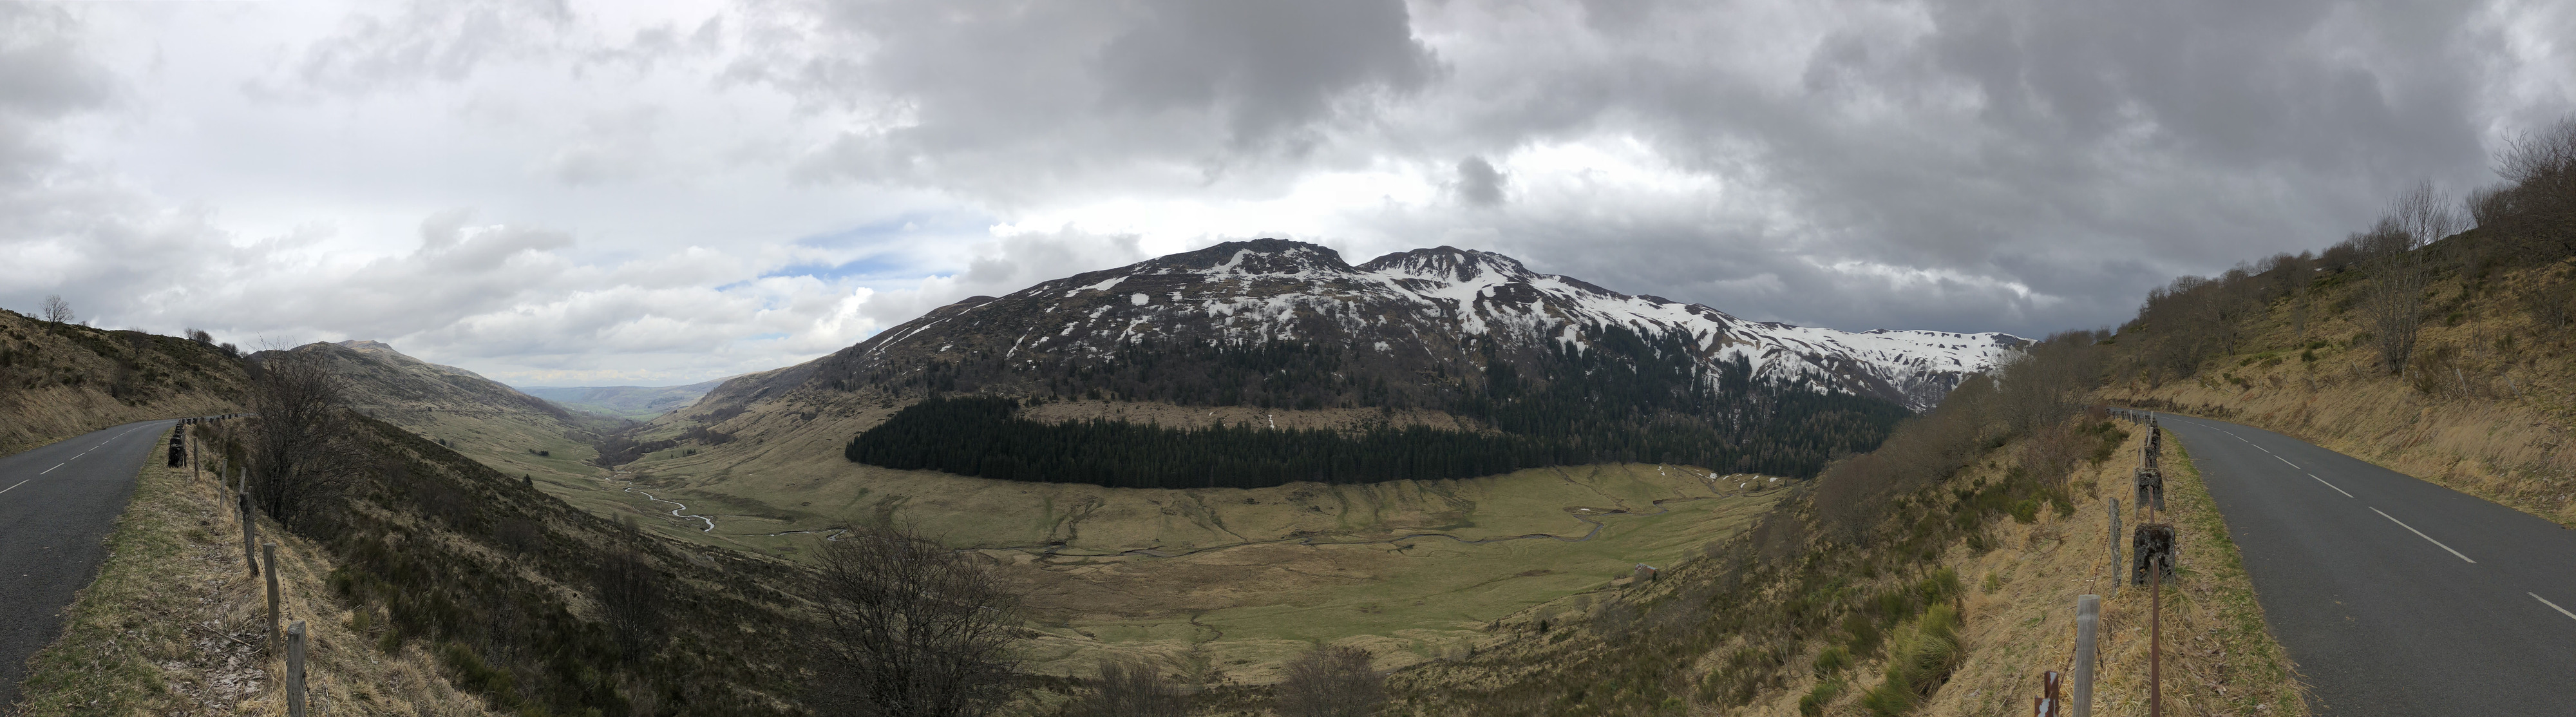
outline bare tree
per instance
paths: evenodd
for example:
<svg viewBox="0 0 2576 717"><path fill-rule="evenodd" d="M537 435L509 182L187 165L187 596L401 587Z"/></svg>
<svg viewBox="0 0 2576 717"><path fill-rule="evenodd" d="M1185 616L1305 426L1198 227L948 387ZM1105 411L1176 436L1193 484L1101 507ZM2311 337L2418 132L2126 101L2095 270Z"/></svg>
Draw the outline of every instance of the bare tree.
<svg viewBox="0 0 2576 717"><path fill-rule="evenodd" d="M1103 661L1100 666L1100 678L1093 683L1094 691L1074 712L1089 717L1183 717L1187 712L1187 704L1176 683L1158 670L1140 662Z"/></svg>
<svg viewBox="0 0 2576 717"><path fill-rule="evenodd" d="M363 455L344 428L349 418L342 382L316 359L284 351L264 352L251 367L251 409L256 412L258 429L251 439L249 488L255 506L274 519L291 526L310 527L313 519L327 512L327 503L340 495Z"/></svg>
<svg viewBox="0 0 2576 717"><path fill-rule="evenodd" d="M74 321L76 317L69 303L59 295L48 295L41 303L39 309L40 317L46 321L58 323L68 323Z"/></svg>
<svg viewBox="0 0 2576 717"><path fill-rule="evenodd" d="M2367 274L2360 293L2383 370L2393 374L2402 372L2415 347L2429 274L2427 259L2420 249L2461 229L2462 217L2448 195L2426 182L2398 197L2387 214L2369 231L2354 238L2366 258Z"/></svg>
<svg viewBox="0 0 2576 717"><path fill-rule="evenodd" d="M2523 243L2553 250L2559 257L2576 252L2576 116L2569 116L2548 127L2515 137L2497 158L2497 171L2510 185L2472 195L2472 208L2481 227L2494 226L2518 237Z"/></svg>
<svg viewBox="0 0 2576 717"><path fill-rule="evenodd" d="M811 650L819 659L815 704L822 714L873 717L968 717L990 714L1012 696L1018 665L1010 650L1020 628L1019 601L992 572L909 529L879 528L856 531L824 544L820 557L819 626Z"/></svg>
<svg viewBox="0 0 2576 717"><path fill-rule="evenodd" d="M1371 658L1369 652L1353 647L1318 647L1287 664L1285 680L1278 687L1278 713L1284 717L1369 717L1384 703L1384 677L1370 668Z"/></svg>

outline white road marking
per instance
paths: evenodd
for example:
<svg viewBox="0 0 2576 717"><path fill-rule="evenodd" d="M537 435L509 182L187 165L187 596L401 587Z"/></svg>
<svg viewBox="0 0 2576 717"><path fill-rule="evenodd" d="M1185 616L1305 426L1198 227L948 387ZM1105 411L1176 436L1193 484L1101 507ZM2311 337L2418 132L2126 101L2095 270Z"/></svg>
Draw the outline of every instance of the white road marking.
<svg viewBox="0 0 2576 717"><path fill-rule="evenodd" d="M2326 481L2320 477L2318 477L2313 474L2309 474L2312 478L2317 480L2321 483L2325 484L2350 498L2355 497L2347 491L2345 491L2338 486Z"/></svg>
<svg viewBox="0 0 2576 717"><path fill-rule="evenodd" d="M31 479L23 480L13 485L6 489L0 489L0 493L4 493L26 483Z"/></svg>
<svg viewBox="0 0 2576 717"><path fill-rule="evenodd" d="M2533 593L2525 593L2531 596L2548 606L2564 615L2568 616L2572 619L2576 619L2576 613L2572 613L2566 609Z"/></svg>
<svg viewBox="0 0 2576 717"><path fill-rule="evenodd" d="M2289 465L2295 469L2301 468L2295 464L2290 462L2283 458L2281 458L2276 455L2276 459L2282 460L2284 463Z"/></svg>
<svg viewBox="0 0 2576 717"><path fill-rule="evenodd" d="M2459 552L2402 522L2384 512L2372 507L2371 509L2430 542L2440 547L2467 562L2474 564L2476 561L2467 557Z"/></svg>
<svg viewBox="0 0 2576 717"><path fill-rule="evenodd" d="M58 469L66 463L58 463L57 465L42 472L41 471L39 475L49 474L53 470Z"/></svg>

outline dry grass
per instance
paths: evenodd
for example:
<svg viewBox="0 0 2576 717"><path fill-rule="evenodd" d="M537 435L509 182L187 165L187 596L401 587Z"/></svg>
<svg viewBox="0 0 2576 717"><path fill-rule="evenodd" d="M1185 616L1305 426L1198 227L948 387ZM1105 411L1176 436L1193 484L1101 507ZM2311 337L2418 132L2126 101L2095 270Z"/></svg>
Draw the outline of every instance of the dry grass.
<svg viewBox="0 0 2576 717"><path fill-rule="evenodd" d="M2126 586L2113 599L2106 500L2124 490L2144 432L2137 431L2112 461L2079 469L2071 483L2079 509L2069 517L2043 506L2032 523L1996 519L1983 530L1994 549L1981 554L1965 545L1952 545L1939 562L1954 567L1967 587L1960 638L1961 665L1916 713L1933 717L2026 714L2047 670L2069 671L2073 652L2075 598L2085 593L2104 595L2094 714L2115 717L2146 714L2148 591ZM2176 582L2166 585L2162 615L2165 711L2173 715L2306 715L2304 693L2283 650L2269 634L2238 553L2189 460L2177 450L2169 453L2168 518L2177 525L2183 550ZM1862 659L1841 675L1848 685L1821 710L1826 715L1868 715L1859 699L1885 669L1884 656ZM1799 701L1823 680L1802 668L1783 687L1764 691L1740 714L1800 715ZM1951 487L1966 487L1978 479L2000 480L2010 466L2002 457L2019 455L2019 441L1995 451L1952 479ZM1788 660L1801 668L1813 662L1824 644L1798 647ZM2140 522L2123 511L2124 530Z"/></svg>
<svg viewBox="0 0 2576 717"><path fill-rule="evenodd" d="M2109 563L2107 498L2125 490L2130 461L2116 459L2078 479L2093 486L2094 501L2069 518L2044 510L2035 524L2000 523L1994 529L2005 548L1964 560L1959 571L1974 584L1991 572L2001 587L1991 594L1972 587L1970 628L1963 631L1970 661L1936 697L1925 713L1934 717L2005 714L2027 710L2045 670L2071 671L2076 595L2105 595L2099 632L2101 656L2093 714L2114 717L2147 714L2149 592L2144 587L2124 586L2113 599L2108 584L2123 571ZM2175 448L2168 473L2168 519L2177 526L2181 548L2177 584L2167 584L2162 607L2165 713L2179 715L2306 715L2308 710L2286 654L2268 633L2239 554L2189 460L2168 433L2166 444ZM2133 511L2123 511L2123 530L2139 524ZM2138 437L2121 456L2135 456Z"/></svg>
<svg viewBox="0 0 2576 717"><path fill-rule="evenodd" d="M20 706L25 715L279 715L285 713L276 679L283 663L264 648L265 579L250 578L243 565L239 525L213 482L152 462L141 470L135 495L108 539L110 553L98 577L68 609L64 636L35 657ZM399 715L490 715L480 699L458 691L442 677L432 658L413 645L389 655L376 649L377 637L331 596L323 580L333 567L320 547L265 524L261 539L278 544L279 578L286 620L305 620L309 634L309 695L316 714Z"/></svg>
<svg viewBox="0 0 2576 717"><path fill-rule="evenodd" d="M138 336L73 325L55 325L0 309L0 457L102 428L134 421L238 411L243 384L238 367L214 349L173 337L143 335L144 350L135 353L131 339ZM130 362L127 389L116 389L120 358Z"/></svg>
<svg viewBox="0 0 2576 717"><path fill-rule="evenodd" d="M2408 376L2392 376L2372 369L2375 353L2365 346L2304 349L2301 340L2346 340L2360 330L2353 314L2325 317L2301 336L2290 327L2287 303L2254 322L2247 345L2257 350L2223 359L2196 379L2155 386L2134 383L2105 393L2111 400L2203 415L2263 427L2570 526L2576 526L2576 450L2570 450L2571 433L2576 433L2576 365L2568 333L2539 326L2519 308L2519 298L2565 266L2530 268L2469 285L2455 275L2435 284L2433 295L2460 299L2424 327L2417 361Z"/></svg>

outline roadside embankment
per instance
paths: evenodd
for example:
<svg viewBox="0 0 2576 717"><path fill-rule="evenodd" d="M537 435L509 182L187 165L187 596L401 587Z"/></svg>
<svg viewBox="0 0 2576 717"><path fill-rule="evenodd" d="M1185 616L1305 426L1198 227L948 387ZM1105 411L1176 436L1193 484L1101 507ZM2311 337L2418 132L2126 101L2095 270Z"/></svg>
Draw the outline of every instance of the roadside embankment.
<svg viewBox="0 0 2576 717"><path fill-rule="evenodd" d="M63 636L35 657L18 706L24 715L125 714L284 715L277 679L283 660L265 649L266 580L245 570L240 523L211 476L151 460L141 469L133 497L107 540L110 553L99 574L67 611ZM483 700L451 686L421 643L406 644L389 653L377 648L382 626L358 619L332 596L324 580L336 566L320 547L262 520L260 540L276 543L284 619L306 621L310 648L308 695L319 713L365 715L487 715Z"/></svg>

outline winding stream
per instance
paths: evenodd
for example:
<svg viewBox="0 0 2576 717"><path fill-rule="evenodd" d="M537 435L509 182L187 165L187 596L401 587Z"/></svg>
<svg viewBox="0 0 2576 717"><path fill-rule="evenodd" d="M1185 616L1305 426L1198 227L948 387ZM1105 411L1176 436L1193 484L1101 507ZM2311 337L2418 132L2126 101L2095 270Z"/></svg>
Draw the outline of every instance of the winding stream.
<svg viewBox="0 0 2576 717"><path fill-rule="evenodd" d="M695 519L703 521L705 525L701 532L710 532L716 527L714 522L709 516L691 514L685 515L680 512L686 509L686 505L679 502L659 498L636 487L629 487L623 489L627 492L636 493L654 502L669 504L675 506L668 514L683 519Z"/></svg>

